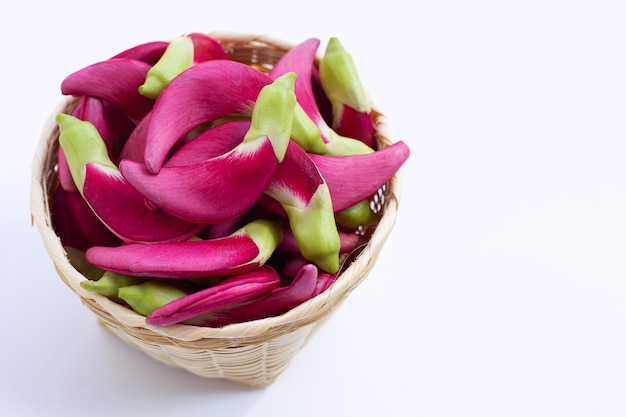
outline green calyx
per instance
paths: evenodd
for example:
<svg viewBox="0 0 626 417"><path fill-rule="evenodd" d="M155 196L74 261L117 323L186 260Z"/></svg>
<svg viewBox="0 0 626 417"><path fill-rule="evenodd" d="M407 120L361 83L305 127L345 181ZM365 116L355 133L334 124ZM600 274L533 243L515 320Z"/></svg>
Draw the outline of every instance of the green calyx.
<svg viewBox="0 0 626 417"><path fill-rule="evenodd" d="M88 291L98 293L112 299L118 299L118 292L120 288L138 284L144 281L143 279L137 277L120 274L109 271L105 271L101 278L97 280L91 280L81 281L80 287Z"/></svg>
<svg viewBox="0 0 626 417"><path fill-rule="evenodd" d="M345 104L360 112L371 112L371 105L366 90L362 84L352 56L347 52L337 38L330 38L324 55L320 61L319 68L320 77L323 88L333 107L334 114L336 114L340 105Z"/></svg>
<svg viewBox="0 0 626 417"><path fill-rule="evenodd" d="M81 120L68 114L60 113L56 117L60 132L59 141L61 147L64 153L73 179L79 191L82 193L85 180L85 166L90 163L98 164L102 167L111 169L117 172L117 167L110 159L104 142L100 134L93 124L89 122Z"/></svg>
<svg viewBox="0 0 626 417"><path fill-rule="evenodd" d="M290 227L303 257L314 263L321 269L329 273L336 273L339 269L339 260L340 240L334 216L329 189L324 182L318 188L311 198L309 205L303 208L284 204L283 206L288 215Z"/></svg>
<svg viewBox="0 0 626 417"><path fill-rule="evenodd" d="M327 146L324 142L319 129L313 121L306 113L300 104L296 102L296 108L295 108L291 134L291 139L295 142L307 152L317 154L326 154L328 150Z"/></svg>
<svg viewBox="0 0 626 417"><path fill-rule="evenodd" d="M255 259L251 262L257 262L262 265L269 259L281 242L283 237L282 225L277 221L266 219L258 219L250 222L242 227L234 233L244 233L252 240L253 240L259 249L259 253Z"/></svg>
<svg viewBox="0 0 626 417"><path fill-rule="evenodd" d="M335 214L335 218L338 224L344 227L355 229L361 226L367 226L377 224L380 220L380 216L373 211L368 200L363 200L353 205L336 213Z"/></svg>
<svg viewBox="0 0 626 417"><path fill-rule="evenodd" d="M194 55L194 48L192 39L188 36L181 36L171 41L159 61L148 71L144 84L139 87L139 93L148 98L156 99L164 88L178 75L193 65Z"/></svg>
<svg viewBox="0 0 626 417"><path fill-rule="evenodd" d="M244 142L250 142L260 138L268 137L273 146L276 157L279 162L284 158L291 134L296 104L296 97L294 92L294 88L296 76L292 71L279 77L270 84L263 87L257 98L252 111L251 121L251 125L244 138Z"/></svg>
<svg viewBox="0 0 626 417"><path fill-rule="evenodd" d="M154 311L168 303L187 295L185 292L174 286L165 282L159 281L148 281L140 284L132 285L120 288L118 292L118 297L126 302L134 311L143 316L147 316Z"/></svg>
<svg viewBox="0 0 626 417"><path fill-rule="evenodd" d="M360 140L339 135L334 130L330 129L329 131L331 140L327 145L327 155L338 156L358 155L371 153L375 151Z"/></svg>

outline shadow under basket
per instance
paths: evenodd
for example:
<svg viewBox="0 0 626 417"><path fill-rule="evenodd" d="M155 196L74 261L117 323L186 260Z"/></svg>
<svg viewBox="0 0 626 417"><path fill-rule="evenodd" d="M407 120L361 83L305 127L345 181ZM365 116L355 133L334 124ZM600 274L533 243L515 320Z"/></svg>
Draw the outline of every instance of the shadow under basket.
<svg viewBox="0 0 626 417"><path fill-rule="evenodd" d="M58 127L55 121L56 114L70 109L77 99L69 97L63 100L45 123L32 165L31 212L33 221L39 229L42 240L59 276L94 314L103 327L127 343L159 361L203 377L227 379L252 387L263 387L272 383L285 369L294 355L299 351L371 271L385 242L395 223L400 189L399 177L395 175L375 196L378 210L383 215L378 225L367 230L368 243L343 261L342 272L333 285L324 292L280 316L229 325L221 328L212 328L178 325L159 327L147 325L143 316L98 294L80 288L80 282L87 279L73 265L52 225L51 200L59 182L57 172ZM266 71L293 45L266 36L224 33L209 33L220 41L231 58ZM375 110L372 115L376 128L378 148L382 148L393 143L389 126L384 115Z"/></svg>

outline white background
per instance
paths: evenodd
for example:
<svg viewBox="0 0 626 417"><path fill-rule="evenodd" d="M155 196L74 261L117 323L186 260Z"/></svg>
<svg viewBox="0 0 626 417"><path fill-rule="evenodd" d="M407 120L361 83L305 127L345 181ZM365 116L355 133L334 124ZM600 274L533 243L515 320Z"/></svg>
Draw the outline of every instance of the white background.
<svg viewBox="0 0 626 417"><path fill-rule="evenodd" d="M0 6L0 76L1 204L0 350L0 413L12 416L452 416L605 416L626 416L626 50L626 7L622 1L486 1L340 1L282 2L266 0L227 2L193 1L19 1ZM402 198L396 226L374 270L272 386L254 391L226 381L204 379L156 362L102 330L91 313L57 277L29 215L30 165L43 123L60 99L59 83L69 73L141 42L170 38L186 32L215 30L263 33L295 42L311 37L338 37L354 56L365 84L390 120L397 140L407 141L413 153L402 170Z"/></svg>

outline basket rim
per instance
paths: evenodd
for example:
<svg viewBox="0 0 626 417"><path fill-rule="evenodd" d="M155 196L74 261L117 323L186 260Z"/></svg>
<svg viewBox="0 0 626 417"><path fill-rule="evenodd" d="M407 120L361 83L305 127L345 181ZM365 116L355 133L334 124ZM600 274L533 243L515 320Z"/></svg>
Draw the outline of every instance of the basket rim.
<svg viewBox="0 0 626 417"><path fill-rule="evenodd" d="M214 339L233 339L257 342L294 329L321 321L335 311L337 306L357 287L373 267L376 260L395 223L400 193L400 177L398 172L388 183L388 193L383 214L368 243L350 265L326 291L292 309L283 315L228 325L220 328L202 327L181 324L159 327L146 324L145 317L99 294L87 291L80 287L80 282L87 279L72 266L66 252L52 226L48 201L50 150L57 144L58 130L55 119L57 113L66 111L76 98L64 97L45 121L39 142L32 162L30 206L32 223L38 227L43 243L58 273L63 280L100 319L120 326L129 332L140 331L167 338L173 342L190 342ZM225 32L210 32L211 36L223 41L260 43L286 49L293 44L265 35ZM386 117L372 100L379 146L388 146L394 142L392 132Z"/></svg>

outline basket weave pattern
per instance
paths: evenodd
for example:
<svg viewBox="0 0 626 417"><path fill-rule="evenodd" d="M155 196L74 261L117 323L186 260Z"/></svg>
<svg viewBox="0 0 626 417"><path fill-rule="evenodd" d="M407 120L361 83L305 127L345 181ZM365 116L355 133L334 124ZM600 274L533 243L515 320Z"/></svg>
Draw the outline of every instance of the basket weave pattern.
<svg viewBox="0 0 626 417"><path fill-rule="evenodd" d="M96 293L86 291L80 287L80 282L86 279L72 264L53 228L50 205L54 191L59 184L56 168L59 131L54 118L58 112L67 112L78 100L70 97L63 100L46 121L32 165L31 204L32 217L40 232L42 240L59 276L65 283L95 315L102 326L128 344L159 361L203 377L228 379L248 386L261 387L271 384L284 370L295 353L299 351L373 268L379 254L395 222L400 188L398 175L394 176L379 195L382 218L377 226L366 231L370 238L368 244L344 261L344 268L340 276L331 287L321 294L280 316L215 328L176 325L157 327L147 325L143 316ZM210 33L220 41L231 58L266 71L293 45L269 37L245 34ZM392 144L390 128L384 115L374 110L373 116L376 127L378 148Z"/></svg>

